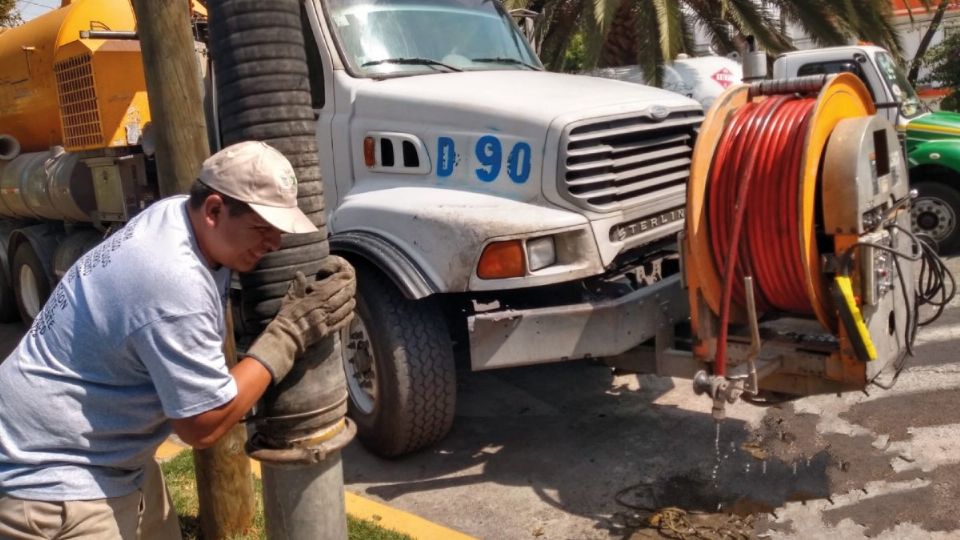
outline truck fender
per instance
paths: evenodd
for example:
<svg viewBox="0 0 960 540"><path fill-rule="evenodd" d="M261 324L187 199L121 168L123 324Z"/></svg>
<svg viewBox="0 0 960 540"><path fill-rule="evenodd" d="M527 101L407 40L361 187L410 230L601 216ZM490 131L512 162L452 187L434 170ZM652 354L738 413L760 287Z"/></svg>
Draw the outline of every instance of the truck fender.
<svg viewBox="0 0 960 540"><path fill-rule="evenodd" d="M908 156L907 163L910 170L917 166L930 165L947 168L954 171L960 173L960 140L935 140L918 145Z"/></svg>
<svg viewBox="0 0 960 540"><path fill-rule="evenodd" d="M9 274L11 262L18 247L24 242L29 242L41 263L52 288L56 284L57 280L53 271L53 260L55 252L61 238L46 225L40 224L18 228L11 231L8 237L6 248L3 252L5 258L4 263L4 270ZM12 278L8 283L13 283Z"/></svg>
<svg viewBox="0 0 960 540"><path fill-rule="evenodd" d="M349 231L335 234L329 239L331 253L342 255L349 259L358 257L382 270L408 299L414 300L424 298L442 291L441 287L437 284L410 258L390 241L374 233L363 231Z"/></svg>

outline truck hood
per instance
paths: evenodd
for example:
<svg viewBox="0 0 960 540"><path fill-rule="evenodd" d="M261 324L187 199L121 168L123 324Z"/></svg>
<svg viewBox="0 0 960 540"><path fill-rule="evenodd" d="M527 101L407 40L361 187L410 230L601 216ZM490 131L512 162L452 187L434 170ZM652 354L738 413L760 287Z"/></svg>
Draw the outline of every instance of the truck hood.
<svg viewBox="0 0 960 540"><path fill-rule="evenodd" d="M937 111L919 117L909 122L907 126L907 133L917 131L931 133L935 133L960 138L960 113L941 111Z"/></svg>
<svg viewBox="0 0 960 540"><path fill-rule="evenodd" d="M654 105L660 105L670 108L693 108L698 106L696 102L676 93L633 83L547 72L506 70L432 74L372 81L358 88L355 100L355 109L358 114L390 118L400 114L410 117L426 110L432 111L455 110L460 117L466 113L475 117L469 119L471 125L481 129L488 127L496 129L495 118L508 119L512 122L533 123L545 127L558 116L582 111L586 117L591 109L608 111L623 106L624 110L635 110Z"/></svg>

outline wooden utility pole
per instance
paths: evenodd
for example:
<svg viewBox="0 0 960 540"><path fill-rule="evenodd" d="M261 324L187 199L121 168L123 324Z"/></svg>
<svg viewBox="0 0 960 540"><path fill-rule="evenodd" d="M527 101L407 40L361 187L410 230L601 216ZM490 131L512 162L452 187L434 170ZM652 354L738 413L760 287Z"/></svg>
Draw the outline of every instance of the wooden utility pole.
<svg viewBox="0 0 960 540"><path fill-rule="evenodd" d="M202 162L210 154L202 104L200 73L191 30L189 0L133 0L145 72L153 131L156 138L156 154L161 196L185 193L197 175Z"/></svg>
<svg viewBox="0 0 960 540"><path fill-rule="evenodd" d="M196 177L204 159L210 155L202 104L200 71L192 34L188 0L133 0L145 72L153 130L156 137L156 158L161 196L185 193ZM210 449L194 451L201 527L204 537L211 540L237 537L252 526L255 509L250 463L243 449L246 435L243 425L237 425ZM224 347L225 354L231 365L235 357L235 346L228 311L228 324Z"/></svg>

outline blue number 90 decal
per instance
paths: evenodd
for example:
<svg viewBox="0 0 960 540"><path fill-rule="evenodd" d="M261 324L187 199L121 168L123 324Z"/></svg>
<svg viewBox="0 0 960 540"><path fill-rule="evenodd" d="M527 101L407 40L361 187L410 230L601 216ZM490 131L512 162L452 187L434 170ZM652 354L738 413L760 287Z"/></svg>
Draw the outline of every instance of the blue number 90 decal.
<svg viewBox="0 0 960 540"><path fill-rule="evenodd" d="M507 172L512 181L518 184L524 183L528 180L531 170L531 147L525 142L519 142L515 144L508 157L507 164Z"/></svg>
<svg viewBox="0 0 960 540"><path fill-rule="evenodd" d="M499 174L501 169L502 147L500 140L493 136L487 135L480 138L476 143L475 152L477 159L482 167L475 169L478 179L485 182L491 182L495 180Z"/></svg>

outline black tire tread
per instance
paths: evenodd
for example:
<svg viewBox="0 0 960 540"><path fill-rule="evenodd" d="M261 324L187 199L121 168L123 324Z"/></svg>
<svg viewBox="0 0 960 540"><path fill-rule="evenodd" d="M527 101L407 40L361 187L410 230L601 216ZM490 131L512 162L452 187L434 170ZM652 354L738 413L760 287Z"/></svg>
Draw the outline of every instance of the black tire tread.
<svg viewBox="0 0 960 540"><path fill-rule="evenodd" d="M422 301L412 301L405 298L387 278L378 272L362 267L358 271L358 287L365 299L370 296L376 299L374 305L378 326L383 331L395 333L396 342L390 344L397 388L398 403L380 404L381 410L391 413L384 433L372 434L360 429L357 435L375 452L386 457L395 457L432 445L445 437L453 425L456 397L456 378L452 346L440 311ZM376 348L376 353L379 358L385 348Z"/></svg>

